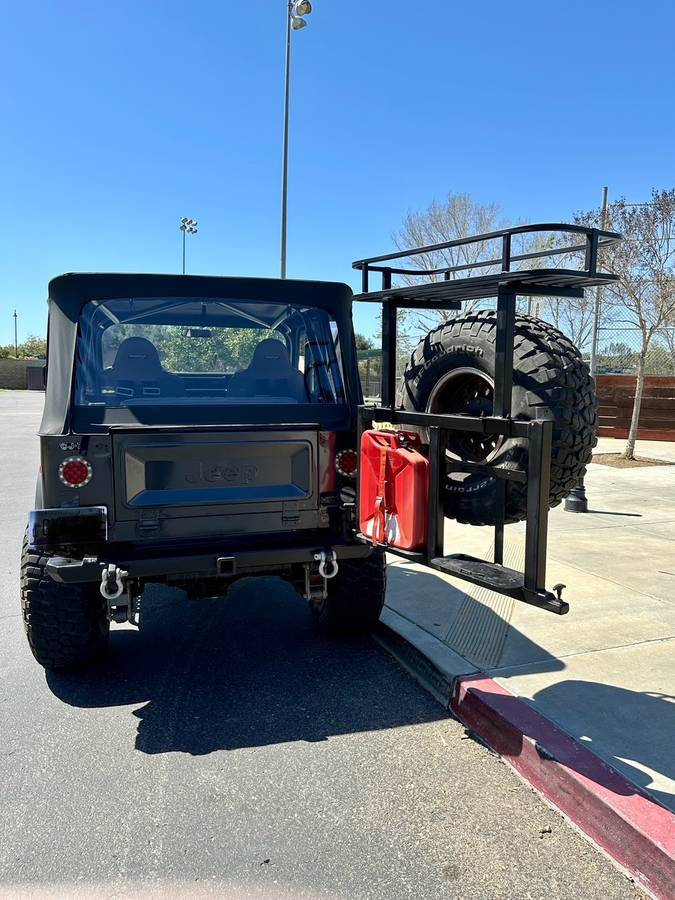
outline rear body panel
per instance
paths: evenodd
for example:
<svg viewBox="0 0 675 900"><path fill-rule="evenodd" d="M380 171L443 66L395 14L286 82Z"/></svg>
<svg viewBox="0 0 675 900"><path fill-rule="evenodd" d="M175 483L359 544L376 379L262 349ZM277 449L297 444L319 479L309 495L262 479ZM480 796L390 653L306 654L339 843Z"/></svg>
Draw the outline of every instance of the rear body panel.
<svg viewBox="0 0 675 900"><path fill-rule="evenodd" d="M320 491L331 485L325 474L331 465L331 439L318 425L276 426L253 430L247 427L151 429L114 429L108 437L83 435L77 437L79 452L92 462L93 480L76 493L49 477L45 505L52 508L77 503L83 506L104 505L108 507L108 542L124 542L219 538L325 528L329 525L326 509L320 504ZM73 450L62 450L58 439L43 439L43 472L57 472L61 459Z"/></svg>
<svg viewBox="0 0 675 900"><path fill-rule="evenodd" d="M115 519L118 527L131 522L147 529L153 512L157 514L159 532L170 533L168 518L176 520L179 534L190 520L191 534L244 534L257 531L271 532L285 530L290 524L306 528L319 528L317 458L318 429L300 429L257 431L228 430L139 434L113 433L113 461L115 488Z"/></svg>
<svg viewBox="0 0 675 900"><path fill-rule="evenodd" d="M238 504L262 504L274 507L283 501L294 500L308 508L316 507L316 433L273 433L273 440L263 432L243 432L232 435L201 433L181 435L113 435L113 445L116 492L116 517L118 521L134 519L138 508L173 508L178 515L208 515L219 512L235 512Z"/></svg>

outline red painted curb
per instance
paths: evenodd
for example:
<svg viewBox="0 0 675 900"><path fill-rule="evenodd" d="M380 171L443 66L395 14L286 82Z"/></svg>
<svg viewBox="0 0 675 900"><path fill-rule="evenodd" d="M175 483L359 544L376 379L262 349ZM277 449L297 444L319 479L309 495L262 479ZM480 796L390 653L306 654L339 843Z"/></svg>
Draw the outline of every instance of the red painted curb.
<svg viewBox="0 0 675 900"><path fill-rule="evenodd" d="M673 900L675 896L675 815L644 794L626 778L561 729L490 678L481 674L457 679L450 707L457 717L498 753L511 766L646 888L660 900Z"/></svg>

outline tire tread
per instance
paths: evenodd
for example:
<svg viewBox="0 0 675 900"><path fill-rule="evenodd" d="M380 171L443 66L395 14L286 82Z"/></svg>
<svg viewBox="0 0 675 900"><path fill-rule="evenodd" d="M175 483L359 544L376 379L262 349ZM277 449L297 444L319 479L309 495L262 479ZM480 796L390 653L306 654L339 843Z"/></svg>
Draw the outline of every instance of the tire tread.
<svg viewBox="0 0 675 900"><path fill-rule="evenodd" d="M514 347L514 385L536 384L536 392L525 390L528 407L532 414L525 418L535 418L546 410L554 422L551 466L550 507L556 506L568 495L584 474L597 441L597 403L594 382L587 364L574 344L554 326L532 316L520 314L516 316ZM404 377L403 403L409 408L420 409L419 399L411 387L433 358L458 341L477 341L492 345L496 343L496 312L492 310L475 310L449 320L428 333L412 352ZM494 524L494 491L478 491L470 498L455 504L453 515L460 522L477 525ZM509 483L507 495L506 522L515 522L525 517L527 485ZM518 457L521 469L528 457L525 449Z"/></svg>
<svg viewBox="0 0 675 900"><path fill-rule="evenodd" d="M21 559L21 575L20 579L22 618L29 645L34 657L43 667L54 670L76 668L92 662L105 652L109 625L105 611L105 603L94 586L74 584L66 587L55 582L46 574L45 567L50 557L29 547L25 536Z"/></svg>

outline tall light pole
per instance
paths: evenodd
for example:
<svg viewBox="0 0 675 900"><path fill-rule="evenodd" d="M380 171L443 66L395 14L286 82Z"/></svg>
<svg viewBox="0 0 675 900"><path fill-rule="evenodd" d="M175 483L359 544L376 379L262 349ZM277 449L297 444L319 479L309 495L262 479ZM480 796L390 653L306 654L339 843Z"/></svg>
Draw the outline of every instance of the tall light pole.
<svg viewBox="0 0 675 900"><path fill-rule="evenodd" d="M592 341L590 361L590 372L594 378L596 374L597 350L601 311L601 289L598 285L595 290ZM600 228L604 230L607 225L608 199L608 186L603 187L602 199Z"/></svg>
<svg viewBox="0 0 675 900"><path fill-rule="evenodd" d="M179 227L182 233L182 274L186 274L186 234L190 234L194 235L198 233L197 220L185 217L182 217L180 221L180 225Z"/></svg>
<svg viewBox="0 0 675 900"><path fill-rule="evenodd" d="M18 358L18 333L17 326L18 316L15 308L13 315L14 321L14 327L15 349L15 357Z"/></svg>
<svg viewBox="0 0 675 900"><path fill-rule="evenodd" d="M289 126L291 52L291 32L300 30L308 25L304 17L312 12L312 6L310 0L288 0L286 39L285 75L284 123L283 146L282 183L281 245L281 278L286 279L287 213L288 185L288 162Z"/></svg>
<svg viewBox="0 0 675 900"><path fill-rule="evenodd" d="M598 284L595 289L593 319L592 341L589 367L591 376L595 379L597 364L597 351L601 311L601 288ZM579 513L588 513L588 501L585 488L584 478L581 477L564 502L564 510ZM602 198L600 227L603 231L607 226L608 200L608 187L604 186L602 192Z"/></svg>

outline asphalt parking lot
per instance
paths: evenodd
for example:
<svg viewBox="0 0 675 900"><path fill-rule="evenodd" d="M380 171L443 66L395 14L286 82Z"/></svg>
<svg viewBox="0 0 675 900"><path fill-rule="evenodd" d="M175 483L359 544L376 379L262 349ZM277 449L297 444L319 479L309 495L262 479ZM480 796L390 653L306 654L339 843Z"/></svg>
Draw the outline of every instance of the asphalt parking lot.
<svg viewBox="0 0 675 900"><path fill-rule="evenodd" d="M142 630L114 628L108 662L87 674L48 675L32 660L22 629L19 609L18 558L26 516L31 505L38 462L37 430L43 395L0 391L0 442L3 502L0 508L0 755L0 896L206 896L268 898L557 898L642 896L625 878L494 756L470 738L373 640L335 641L315 634L304 602L288 587L272 579L238 582L227 598L189 603L181 592L158 588L147 592Z"/></svg>

